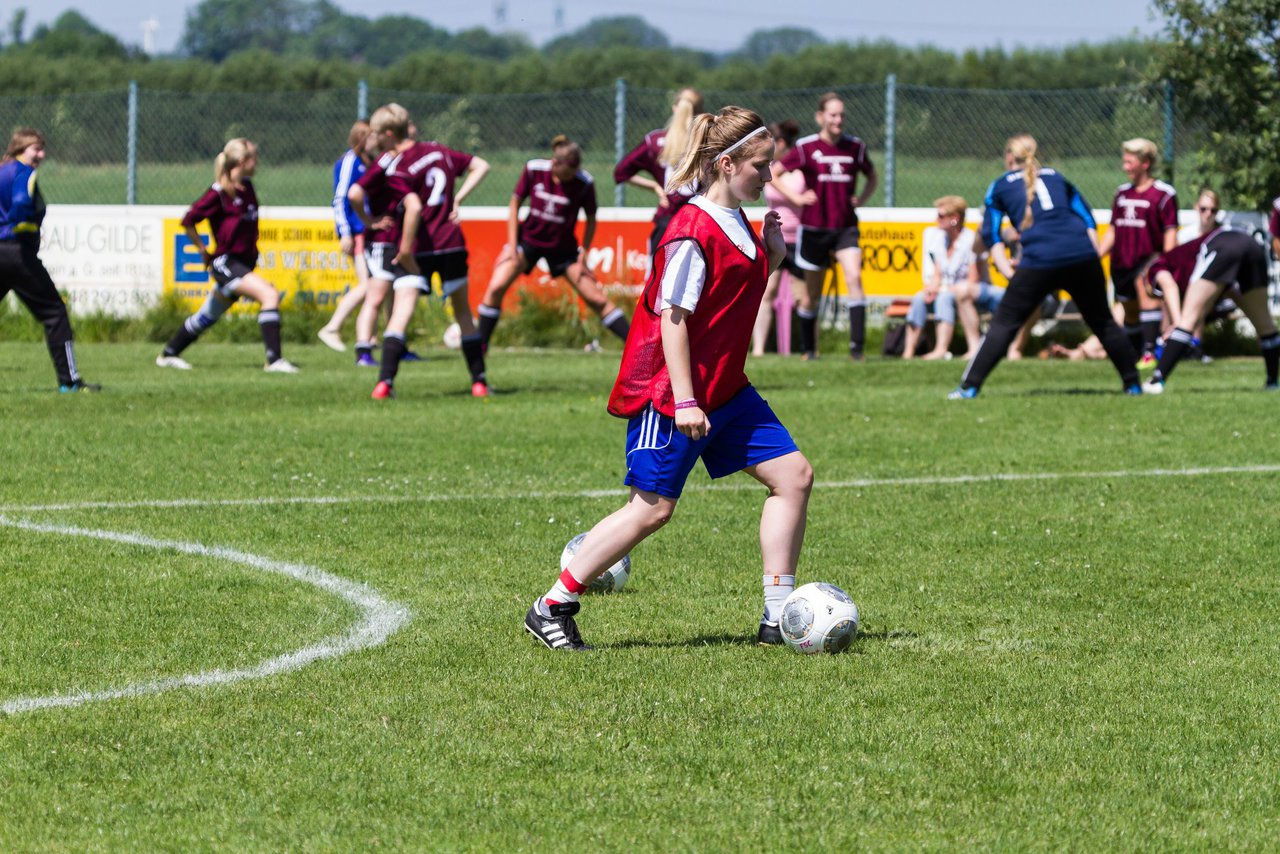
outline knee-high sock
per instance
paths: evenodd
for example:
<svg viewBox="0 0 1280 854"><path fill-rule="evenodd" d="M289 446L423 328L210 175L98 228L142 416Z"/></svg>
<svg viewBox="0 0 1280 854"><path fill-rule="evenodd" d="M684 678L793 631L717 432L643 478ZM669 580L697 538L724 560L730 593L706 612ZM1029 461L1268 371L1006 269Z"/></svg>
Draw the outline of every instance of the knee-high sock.
<svg viewBox="0 0 1280 854"><path fill-rule="evenodd" d="M486 380L484 355L481 337L479 332L461 339L461 350L471 376L472 382L482 382Z"/></svg>
<svg viewBox="0 0 1280 854"><path fill-rule="evenodd" d="M281 328L280 315L277 309L259 311L258 320L266 355L266 360L268 364L276 361L282 357L280 332Z"/></svg>
<svg viewBox="0 0 1280 854"><path fill-rule="evenodd" d="M1191 344L1193 337L1192 332L1179 327L1173 330L1166 339L1163 351L1156 369L1152 378L1163 382L1170 376L1177 364Z"/></svg>
<svg viewBox="0 0 1280 854"><path fill-rule="evenodd" d="M1137 324L1127 324L1123 327L1123 331L1135 353L1139 354L1143 352L1144 336L1144 330L1141 323Z"/></svg>
<svg viewBox="0 0 1280 854"><path fill-rule="evenodd" d="M217 321L218 317L209 312L206 305L187 319L171 338L163 350L163 354L167 356L178 356L205 331Z"/></svg>
<svg viewBox="0 0 1280 854"><path fill-rule="evenodd" d="M1157 309L1140 312L1141 334L1141 353L1145 355L1154 353L1163 317L1162 312Z"/></svg>
<svg viewBox="0 0 1280 854"><path fill-rule="evenodd" d="M866 321L866 300L859 300L849 304L850 340L850 353L855 356L861 356L864 350Z"/></svg>
<svg viewBox="0 0 1280 854"><path fill-rule="evenodd" d="M393 384L398 372L399 366L406 349L404 334L385 331L382 344L382 357L379 375L379 380Z"/></svg>
<svg viewBox="0 0 1280 854"><path fill-rule="evenodd" d="M629 331L629 324L622 309L616 308L602 318L603 324L614 334L624 341L626 341Z"/></svg>
<svg viewBox="0 0 1280 854"><path fill-rule="evenodd" d="M500 319L502 311L500 307L494 307L482 304L478 307L479 321L479 332L483 351L487 352L491 337Z"/></svg>
<svg viewBox="0 0 1280 854"><path fill-rule="evenodd" d="M796 318L795 325L799 333L799 339L802 353L809 354L816 354L817 350L816 327L816 314L811 310L797 308L795 312Z"/></svg>
<svg viewBox="0 0 1280 854"><path fill-rule="evenodd" d="M1280 373L1280 332L1262 339L1260 343L1266 369L1266 382L1270 385L1276 384Z"/></svg>

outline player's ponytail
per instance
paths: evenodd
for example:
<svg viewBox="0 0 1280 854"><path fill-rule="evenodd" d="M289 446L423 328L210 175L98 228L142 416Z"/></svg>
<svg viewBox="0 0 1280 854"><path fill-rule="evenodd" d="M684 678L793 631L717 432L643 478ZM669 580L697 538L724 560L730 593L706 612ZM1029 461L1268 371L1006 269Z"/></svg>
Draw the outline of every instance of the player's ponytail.
<svg viewBox="0 0 1280 854"><path fill-rule="evenodd" d="M696 182L700 189L704 189L716 180L715 162L726 153L734 163L747 159L755 153L757 143L772 142L772 137L760 115L742 107L728 106L715 115L703 114L695 118L691 130L689 149L668 181L667 192L672 193L681 187Z"/></svg>
<svg viewBox="0 0 1280 854"><path fill-rule="evenodd" d="M1039 172L1041 165L1036 156L1038 143L1030 134L1020 134L1009 138L1004 151L1013 158L1014 165L1022 168L1026 194L1025 212L1019 227L1019 231L1024 231L1034 223L1034 219L1032 207L1035 196Z"/></svg>
<svg viewBox="0 0 1280 854"><path fill-rule="evenodd" d="M256 147L253 142L246 138L236 138L227 142L223 150L215 159L215 181L221 183L230 173L232 169L239 165L256 152Z"/></svg>
<svg viewBox="0 0 1280 854"><path fill-rule="evenodd" d="M688 148L691 137L692 124L695 117L704 112L703 97L695 88L685 88L680 91L672 108L672 116L667 126L662 149L659 155L659 161L663 166L673 167L679 164Z"/></svg>

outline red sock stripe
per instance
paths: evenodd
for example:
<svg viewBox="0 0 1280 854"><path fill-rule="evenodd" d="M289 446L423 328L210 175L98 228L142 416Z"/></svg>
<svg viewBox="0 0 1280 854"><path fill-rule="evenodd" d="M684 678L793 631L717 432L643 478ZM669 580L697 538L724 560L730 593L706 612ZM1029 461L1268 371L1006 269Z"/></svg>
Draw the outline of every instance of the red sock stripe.
<svg viewBox="0 0 1280 854"><path fill-rule="evenodd" d="M566 568L559 576L559 581L570 593L577 594L581 594L587 589L587 585L577 581Z"/></svg>

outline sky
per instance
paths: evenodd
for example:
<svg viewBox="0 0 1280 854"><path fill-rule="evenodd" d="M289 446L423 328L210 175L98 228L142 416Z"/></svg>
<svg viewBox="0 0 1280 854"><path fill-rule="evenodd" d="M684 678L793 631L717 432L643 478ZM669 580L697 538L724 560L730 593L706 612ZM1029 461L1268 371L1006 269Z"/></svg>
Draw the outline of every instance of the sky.
<svg viewBox="0 0 1280 854"><path fill-rule="evenodd" d="M372 18L390 14L410 14L453 32L477 26L496 31L498 8L506 8L506 29L523 33L536 45L573 30L598 17L642 14L649 24L666 33L673 45L720 52L736 49L752 31L788 26L811 29L831 41L889 40L908 45L932 44L951 51L985 47L1050 46L1158 33L1159 23L1151 17L1150 0L1076 0L1066 3L1017 4L1007 0L915 0L911 2L870 3L865 0L647 0L642 4L629 0L358 0L331 0L347 12ZM29 33L38 23L48 23L72 7L128 44L143 45L143 21L155 21L153 46L157 52L172 52L182 32L187 11L198 6L197 0L19 0L0 3L0 27L8 24L15 8L26 7Z"/></svg>

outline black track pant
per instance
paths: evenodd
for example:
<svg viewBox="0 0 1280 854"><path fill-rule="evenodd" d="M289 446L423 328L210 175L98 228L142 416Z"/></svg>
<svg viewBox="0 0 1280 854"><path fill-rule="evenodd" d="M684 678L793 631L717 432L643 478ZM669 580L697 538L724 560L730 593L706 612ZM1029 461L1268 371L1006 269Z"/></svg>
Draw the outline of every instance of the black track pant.
<svg viewBox="0 0 1280 854"><path fill-rule="evenodd" d="M1048 294L1063 290L1070 294L1085 323L1100 340L1126 387L1139 383L1137 357L1125 333L1112 316L1106 299L1106 278L1099 260L1089 259L1066 266L1047 269L1017 269L994 315L988 332L962 379L963 387L981 387L988 375L1005 355L1022 325Z"/></svg>
<svg viewBox="0 0 1280 854"><path fill-rule="evenodd" d="M0 240L0 300L11 290L43 326L47 344L60 384L68 385L79 379L72 347L72 330L66 307L51 278L37 254L38 246L35 241Z"/></svg>

